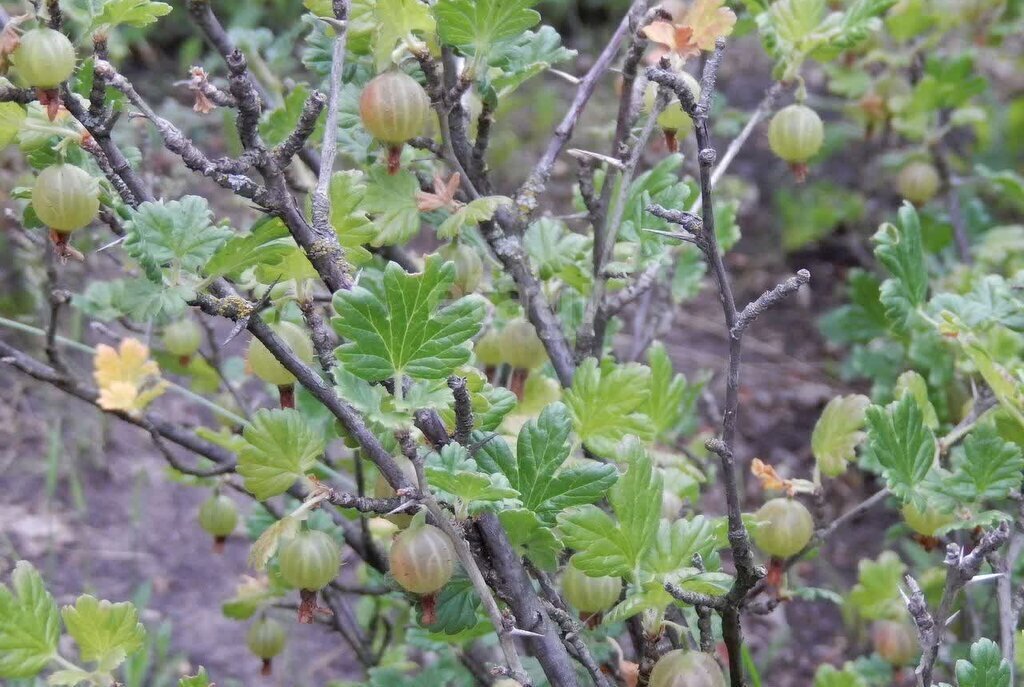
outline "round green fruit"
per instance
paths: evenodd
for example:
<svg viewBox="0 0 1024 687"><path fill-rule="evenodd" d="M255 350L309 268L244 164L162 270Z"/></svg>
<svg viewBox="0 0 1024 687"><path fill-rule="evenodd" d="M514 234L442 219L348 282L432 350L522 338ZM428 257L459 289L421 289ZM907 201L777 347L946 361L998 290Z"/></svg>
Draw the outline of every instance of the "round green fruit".
<svg viewBox="0 0 1024 687"><path fill-rule="evenodd" d="M483 262L478 252L470 246L460 243L452 243L438 249L438 254L447 261L451 261L455 267L455 278L451 293L455 297L460 297L475 292L483 279L484 267Z"/></svg>
<svg viewBox="0 0 1024 687"><path fill-rule="evenodd" d="M202 338L202 332L200 327L192 318L186 318L169 324L164 328L162 340L164 348L173 355L187 357L196 353L200 349Z"/></svg>
<svg viewBox="0 0 1024 687"><path fill-rule="evenodd" d="M99 186L97 181L81 168L68 164L57 164L46 168L37 176L32 193L32 206L40 221L50 228L60 233L68 233L86 226L95 219L99 211Z"/></svg>
<svg viewBox="0 0 1024 687"><path fill-rule="evenodd" d="M933 165L922 161L915 161L904 166L897 177L897 188L902 197L917 205L923 205L933 198L939 190L941 182L938 172Z"/></svg>
<svg viewBox="0 0 1024 687"><path fill-rule="evenodd" d="M279 386L287 386L295 383L296 379L273 355L258 339L253 338L248 348L248 359L249 365L255 375L264 381ZM285 343L300 360L308 364L312 362L314 357L314 351L309 335L299 326L286 320L270 326L276 335Z"/></svg>
<svg viewBox="0 0 1024 687"><path fill-rule="evenodd" d="M11 55L11 60L20 79L29 86L41 89L54 89L69 78L74 71L76 63L76 55L73 45L63 33L49 28L38 28L29 31L22 35L18 46Z"/></svg>
<svg viewBox="0 0 1024 687"><path fill-rule="evenodd" d="M936 531L940 528L953 522L956 517L951 513L946 513L934 508L919 509L912 503L907 503L901 508L901 513L907 525L916 533L926 537L934 537Z"/></svg>
<svg viewBox="0 0 1024 687"><path fill-rule="evenodd" d="M911 664L919 655L919 645L917 632L915 628L906 622L887 620L878 620L871 626L872 642L876 652L884 659L894 666L903 666Z"/></svg>
<svg viewBox="0 0 1024 687"><path fill-rule="evenodd" d="M365 129L375 138L387 144L400 144L422 134L430 113L430 101L428 95L416 80L401 71L393 70L384 73L374 78L365 86L360 98L360 116Z"/></svg>
<svg viewBox="0 0 1024 687"><path fill-rule="evenodd" d="M270 618L262 617L251 626L246 637L247 645L252 653L263 660L262 675L267 676L271 674L271 664L272 658L278 655L283 649L286 642L286 633L281 624Z"/></svg>
<svg viewBox="0 0 1024 687"><path fill-rule="evenodd" d="M270 659L281 653L286 642L286 632L280 623L270 618L262 617L251 626L246 637L247 646L253 654L262 659Z"/></svg>
<svg viewBox="0 0 1024 687"><path fill-rule="evenodd" d="M396 491L388 482L382 473L378 475L373 488L373 494L375 498L391 498L396 496ZM407 458L400 455L393 458L395 462L410 483L415 485L418 480L414 464ZM402 513L385 516L387 520L400 528L408 527L413 515Z"/></svg>
<svg viewBox="0 0 1024 687"><path fill-rule="evenodd" d="M821 119L815 111L803 104L792 104L778 111L770 122L768 135L770 148L780 158L790 163L799 164L805 163L819 151L824 141L824 127Z"/></svg>
<svg viewBox="0 0 1024 687"><path fill-rule="evenodd" d="M203 530L215 537L220 538L226 537L232 533L237 525L238 517L237 509L233 501L228 497L222 494L212 496L201 505L198 516L200 525Z"/></svg>
<svg viewBox="0 0 1024 687"><path fill-rule="evenodd" d="M341 562L340 550L334 539L324 532L317 530L306 530L298 534L283 546L279 555L280 573L285 582L292 587L304 590L320 590L336 578Z"/></svg>
<svg viewBox="0 0 1024 687"><path fill-rule="evenodd" d="M562 574L562 590L566 600L576 609L585 613L601 613L610 609L618 602L622 587L622 582L620 578L611 576L591 577L582 572L570 561Z"/></svg>
<svg viewBox="0 0 1024 687"><path fill-rule="evenodd" d="M532 370L547 361L547 354L543 344L538 336L533 325L525 319L518 318L509 322L501 332L500 336L501 358L515 369Z"/></svg>
<svg viewBox="0 0 1024 687"><path fill-rule="evenodd" d="M656 662L649 679L649 687L726 687L726 681L722 671L712 655L703 652L683 650L674 650L665 654Z"/></svg>
<svg viewBox="0 0 1024 687"><path fill-rule="evenodd" d="M418 594L432 594L438 591L450 580L453 573L455 556L452 543L446 534L436 527L427 524L404 530L395 537L390 552L391 573L400 586L408 591Z"/></svg>
<svg viewBox="0 0 1024 687"><path fill-rule="evenodd" d="M693 127L693 120L684 110L678 98L674 94L668 105L658 116L657 125L664 130L675 131L677 138L682 138L689 134ZM680 72L679 75L688 87L695 100L699 100L701 93L700 83L693 76L686 72ZM644 93L644 107L649 112L653 109L658 91L658 85L650 81L647 86Z"/></svg>
<svg viewBox="0 0 1024 687"><path fill-rule="evenodd" d="M783 497L770 500L755 513L755 519L763 523L754 530L753 538L758 547L768 555L778 558L786 558L799 552L810 542L814 528L813 517L803 504L793 499Z"/></svg>
<svg viewBox="0 0 1024 687"><path fill-rule="evenodd" d="M479 364L485 367L496 367L503 363L501 336L491 328L474 344L474 353Z"/></svg>

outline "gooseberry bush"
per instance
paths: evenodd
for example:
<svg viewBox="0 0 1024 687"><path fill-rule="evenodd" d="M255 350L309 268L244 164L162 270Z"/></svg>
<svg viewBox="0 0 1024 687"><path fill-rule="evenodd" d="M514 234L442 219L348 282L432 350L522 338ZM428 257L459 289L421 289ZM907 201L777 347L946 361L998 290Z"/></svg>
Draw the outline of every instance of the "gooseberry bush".
<svg viewBox="0 0 1024 687"><path fill-rule="evenodd" d="M274 44L236 40L211 0L39 0L0 14L0 144L18 149L23 185L9 185L8 231L22 258L46 265L36 320L0 318L2 362L146 432L171 475L167 488L204 491L192 528L209 556L248 536L248 560L233 598L217 599L266 675L296 641L295 624L313 624L348 647L358 684L712 687L753 685L1009 687L1013 683L1021 612L1024 344L1021 290L1024 178L1018 171L1024 103L996 86L1019 66L1020 3L1013 0L674 0L624 3L608 38L589 55L570 50L531 0L309 0L277 13L291 18ZM812 275L803 268L746 302L730 275L742 217L766 215L732 164L747 157L771 173L771 187L809 195L793 225L826 243L839 224L856 262L814 288L819 297L843 299L819 324L840 357L847 391L824 404L797 460L770 465L740 433L748 390L742 386L744 339L775 311L795 308ZM146 632L133 605L82 596L60 610L32 562L20 561L0 588L0 677L70 685L118 685L124 660L142 648ZM704 291L721 303L722 369L686 378L663 344ZM209 49L179 82L134 66L127 40L185 19ZM523 93L568 91L569 105L525 175L501 167L495 143L533 115ZM803 643L784 649L806 673L794 683L773 655L786 643L785 610L794 602L828 606L845 641L825 653ZM885 512L892 520L880 555L826 575L824 549ZM187 95L203 125L194 133L174 121L181 110L153 103L170 94ZM771 65L747 105L745 72L756 59ZM177 162L171 170L155 163L141 146L159 145ZM70 315L95 323L86 342L71 335ZM836 508L837 494L857 488L865 495L854 507ZM181 687L230 679L198 670ZM286 77L270 66L269 52L290 69ZM591 104L614 96L608 116Z"/></svg>

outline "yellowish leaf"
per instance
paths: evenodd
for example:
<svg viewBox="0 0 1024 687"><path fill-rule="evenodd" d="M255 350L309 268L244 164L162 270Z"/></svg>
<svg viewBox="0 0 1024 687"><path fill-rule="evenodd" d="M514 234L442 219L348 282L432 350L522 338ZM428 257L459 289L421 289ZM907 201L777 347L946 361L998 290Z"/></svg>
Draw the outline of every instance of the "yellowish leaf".
<svg viewBox="0 0 1024 687"><path fill-rule="evenodd" d="M691 27L683 25L676 25L663 21L650 23L643 31L648 39L665 47L671 52L676 54L683 58L699 54L699 49L693 38L694 31Z"/></svg>
<svg viewBox="0 0 1024 687"><path fill-rule="evenodd" d="M117 349L105 344L98 345L94 359L94 378L99 388L98 403L102 409L132 413L138 413L166 390L166 382L160 379L160 372L158 364L149 358L149 348L134 338L123 339Z"/></svg>
<svg viewBox="0 0 1024 687"><path fill-rule="evenodd" d="M725 6L725 0L695 0L683 16L680 24L691 28L693 32L692 40L700 50L713 50L717 39L731 34L737 20L735 13L729 8Z"/></svg>

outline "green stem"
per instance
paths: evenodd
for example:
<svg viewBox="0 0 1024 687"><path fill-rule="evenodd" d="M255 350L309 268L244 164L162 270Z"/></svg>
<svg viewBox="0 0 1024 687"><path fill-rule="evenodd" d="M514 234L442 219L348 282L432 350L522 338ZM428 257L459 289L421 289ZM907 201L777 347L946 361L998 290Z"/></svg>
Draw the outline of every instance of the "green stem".
<svg viewBox="0 0 1024 687"><path fill-rule="evenodd" d="M238 425L247 425L248 421L227 409L184 387L168 380L168 387L192 401L205 407ZM4 327L40 337L46 337L46 331L5 317L0 317L0 327ZM95 348L67 338L57 335L54 341L68 348L92 355L96 353Z"/></svg>
<svg viewBox="0 0 1024 687"><path fill-rule="evenodd" d="M52 661L62 668L68 670L78 671L82 673L87 673L90 672L65 658L59 654L55 653L51 658Z"/></svg>
<svg viewBox="0 0 1024 687"><path fill-rule="evenodd" d="M404 397L404 391L402 382L404 374L396 373L394 377L394 392L393 394L397 407L401 407Z"/></svg>

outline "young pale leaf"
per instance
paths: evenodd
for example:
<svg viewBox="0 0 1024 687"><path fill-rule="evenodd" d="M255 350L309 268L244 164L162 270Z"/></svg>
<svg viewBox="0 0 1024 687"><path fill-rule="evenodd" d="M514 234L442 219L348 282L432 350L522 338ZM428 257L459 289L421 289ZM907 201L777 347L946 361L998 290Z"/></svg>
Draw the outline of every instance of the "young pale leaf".
<svg viewBox="0 0 1024 687"><path fill-rule="evenodd" d="M84 683L90 683L94 684L95 673L76 668L74 669L68 669L56 670L49 675L46 680L46 684L55 687L76 687Z"/></svg>
<svg viewBox="0 0 1024 687"><path fill-rule="evenodd" d="M375 60L378 70L382 71L392 64L394 51L399 43L417 34L431 35L435 29L435 22L427 5L417 0L376 0L374 11L376 21L377 35L373 45Z"/></svg>
<svg viewBox="0 0 1024 687"><path fill-rule="evenodd" d="M183 677L178 681L178 687L211 687L211 683L207 674L204 668L200 666L196 675Z"/></svg>
<svg viewBox="0 0 1024 687"><path fill-rule="evenodd" d="M338 291L334 297L334 308L338 314L332 321L334 329L347 341L335 351L347 370L367 381L379 381L405 375L418 379L443 379L469 360L471 353L466 343L479 332L486 311L481 299L472 295L462 298L447 306L437 308L454 281L455 269L453 263L445 263L435 255L426 260L423 272L410 275L395 263L388 263L381 282L369 288L358 286L349 291Z"/></svg>
<svg viewBox="0 0 1024 687"><path fill-rule="evenodd" d="M446 492L462 500L470 509L482 502L490 502L514 499L518 496L518 491L508 486L508 481L500 474L489 474L480 470L465 447L455 443L450 443L442 448L441 453L433 453L426 459L425 474L430 485Z"/></svg>
<svg viewBox="0 0 1024 687"><path fill-rule="evenodd" d="M582 265L588 258L592 240L578 233L569 231L564 222L550 218L544 217L532 223L524 234L523 243L541 279L548 280L575 265Z"/></svg>
<svg viewBox="0 0 1024 687"><path fill-rule="evenodd" d="M1019 447L1001 438L993 427L981 426L972 431L963 444L963 451L957 454L953 464L953 474L946 485L950 493L962 501L979 503L988 500L1002 500L1019 491L1024 473L1024 458Z"/></svg>
<svg viewBox="0 0 1024 687"><path fill-rule="evenodd" d="M629 585L626 597L612 609L603 616L603 623L615 623L623 621L647 611L658 613L664 613L665 609L673 602L673 598L666 591L662 582L652 580L636 585Z"/></svg>
<svg viewBox="0 0 1024 687"><path fill-rule="evenodd" d="M836 396L826 405L813 430L811 440L812 452L822 474L832 477L838 476L845 471L847 463L855 457L855 449L864 437L863 429L866 411L871 401L864 395L844 396Z"/></svg>
<svg viewBox="0 0 1024 687"><path fill-rule="evenodd" d="M9 679L32 678L45 667L56 653L60 630L57 607L37 570L28 561L19 561L11 574L10 587L0 584L0 677Z"/></svg>
<svg viewBox="0 0 1024 687"><path fill-rule="evenodd" d="M1001 275L986 275L975 283L971 291L964 295L949 293L942 293L935 296L930 303L930 309L937 313L948 311L958 318L966 327L978 330L988 329L995 324L1000 324L1017 331L1024 329L1024 318L1021 314L1024 306L1019 298L1015 296L1013 288Z"/></svg>
<svg viewBox="0 0 1024 687"><path fill-rule="evenodd" d="M1018 378L1009 370L997 361L997 357L983 340L966 331L957 331L957 339L985 381L992 390L1003 409L1014 417L1020 425L1024 427L1024 392Z"/></svg>
<svg viewBox="0 0 1024 687"><path fill-rule="evenodd" d="M906 567L897 554L891 551L884 551L877 560L863 559L858 563L858 582L849 593L848 602L860 616L867 620L890 619L897 618L906 612L904 604L899 593Z"/></svg>
<svg viewBox="0 0 1024 687"><path fill-rule="evenodd" d="M528 421L519 433L515 458L502 440L489 441L479 451L477 461L485 470L504 474L513 488L518 490L524 507L534 512L544 521L552 522L555 515L568 507L595 502L615 482L617 474L614 465L591 462L562 469L571 449L569 437L572 426L567 409L562 403L554 403L547 406L536 419Z"/></svg>
<svg viewBox="0 0 1024 687"><path fill-rule="evenodd" d="M488 196L475 199L462 207L449 217L437 228L437 236L442 239L454 239L466 224L474 225L492 218L500 206L511 204L512 200L504 196Z"/></svg>
<svg viewBox="0 0 1024 687"><path fill-rule="evenodd" d="M1011 687L1011 668L1009 664L1003 657L999 647L996 643L983 637L971 646L969 660L961 659L956 662L955 669L958 687Z"/></svg>
<svg viewBox="0 0 1024 687"><path fill-rule="evenodd" d="M894 326L905 329L914 311L925 302L928 290L928 277L925 266L921 237L920 222L915 208L908 202L901 207L898 214L900 225L883 224L873 236L876 256L892 275L881 286L881 301L885 305L887 316Z"/></svg>
<svg viewBox="0 0 1024 687"><path fill-rule="evenodd" d="M83 594L76 601L74 606L64 606L60 611L68 632L75 640L79 648L79 654L83 660L97 662L110 669L120 665L126 657L142 648L146 637L145 627L138 621L138 613L134 605L128 602L114 603Z"/></svg>
<svg viewBox="0 0 1024 687"><path fill-rule="evenodd" d="M23 106L13 102L0 103L0 148L5 147L14 141L26 117L26 111Z"/></svg>
<svg viewBox="0 0 1024 687"><path fill-rule="evenodd" d="M516 39L540 21L540 14L532 9L538 0L440 0L433 8L441 41L460 49L463 53L485 59L491 52Z"/></svg>
<svg viewBox="0 0 1024 687"><path fill-rule="evenodd" d="M894 397L898 399L905 395L909 395L913 397L923 415L925 425L935 431L939 425L938 417L935 409L928 396L927 382L920 373L911 370L903 373L898 377L894 389Z"/></svg>
<svg viewBox="0 0 1024 687"><path fill-rule="evenodd" d="M935 439L931 430L924 425L922 413L912 396L906 394L902 399L886 407L873 406L867 409L868 445L873 456L883 468L888 487L893 494L902 500L909 500L916 486L922 482L932 466L935 458Z"/></svg>
<svg viewBox="0 0 1024 687"><path fill-rule="evenodd" d="M814 679L813 687L868 687L868 683L856 672L851 668L845 668L841 670L826 664L819 667L815 674Z"/></svg>
<svg viewBox="0 0 1024 687"><path fill-rule="evenodd" d="M299 530L299 521L294 517L288 515L274 522L261 533L251 547L247 560L247 564L254 569L260 571L265 570L270 560L278 549L282 541L292 538Z"/></svg>
<svg viewBox="0 0 1024 687"><path fill-rule="evenodd" d="M248 576L243 576L242 580L237 587L234 597L228 599L222 603L221 608L222 614L227 618L235 620L246 620L250 618L274 599L284 594L279 588L273 588L266 578L256 578Z"/></svg>
<svg viewBox="0 0 1024 687"><path fill-rule="evenodd" d="M363 200L363 207L372 218L376 229L376 236L371 242L374 247L389 245L403 244L419 232L420 226L420 214L415 197L419 187L415 176L407 170L401 170L396 174L390 176L384 168L378 166L371 169L369 173L369 184Z"/></svg>
<svg viewBox="0 0 1024 687"><path fill-rule="evenodd" d="M609 361L599 367L596 359L588 358L581 363L575 374L572 388L565 392L565 401L571 415L575 430L585 445L599 455L607 457L614 456L619 442L629 433L646 440L653 437L654 428L651 419L644 412L650 393L650 371L647 367L634 363L619 365Z"/></svg>
<svg viewBox="0 0 1024 687"><path fill-rule="evenodd" d="M486 382L479 390L471 390L471 403L476 426L483 432L496 431L506 415L516 408L517 399L514 393L503 387L496 387Z"/></svg>
<svg viewBox="0 0 1024 687"><path fill-rule="evenodd" d="M206 200L197 196L185 196L181 200L144 202L138 206L125 226L124 250L142 264L151 280L162 284L162 267L168 263L187 271L196 272L206 264L218 249L232 234L228 228L212 225L212 212Z"/></svg>
<svg viewBox="0 0 1024 687"><path fill-rule="evenodd" d="M254 416L251 423L243 430L243 437L247 444L240 452L237 472L245 479L245 488L261 501L285 492L312 469L324 448L323 436L316 433L295 409L260 409Z"/></svg>
<svg viewBox="0 0 1024 687"><path fill-rule="evenodd" d="M127 25L139 28L144 27L156 22L158 18L169 14L173 7L167 3L151 0L102 0L101 9L94 18L92 24L94 28L103 27L111 28L120 25Z"/></svg>

